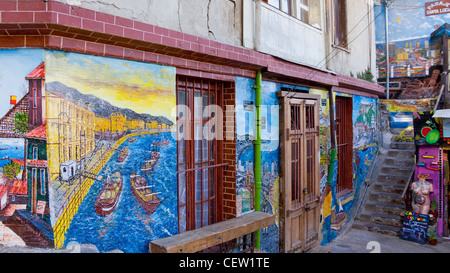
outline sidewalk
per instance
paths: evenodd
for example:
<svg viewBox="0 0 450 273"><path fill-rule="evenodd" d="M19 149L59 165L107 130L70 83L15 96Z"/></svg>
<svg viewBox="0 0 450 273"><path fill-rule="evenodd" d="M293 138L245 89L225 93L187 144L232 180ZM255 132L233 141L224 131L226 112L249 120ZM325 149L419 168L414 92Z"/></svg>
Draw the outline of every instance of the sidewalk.
<svg viewBox="0 0 450 273"><path fill-rule="evenodd" d="M405 240L398 237L358 229L350 228L330 243L324 246L317 247L310 252L315 253L371 253L372 251L382 253L450 253L450 242L444 241L442 238L438 239L438 244L434 246L427 244L421 244Z"/></svg>

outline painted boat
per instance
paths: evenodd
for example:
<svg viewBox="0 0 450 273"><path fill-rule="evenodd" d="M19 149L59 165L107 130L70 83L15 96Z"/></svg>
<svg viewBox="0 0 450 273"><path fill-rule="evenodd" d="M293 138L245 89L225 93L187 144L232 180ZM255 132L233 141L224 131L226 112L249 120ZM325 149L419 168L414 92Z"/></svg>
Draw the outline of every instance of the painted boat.
<svg viewBox="0 0 450 273"><path fill-rule="evenodd" d="M129 149L127 145L126 147L125 147L121 150L120 150L118 158L119 163L120 162L122 162L128 157L129 153Z"/></svg>
<svg viewBox="0 0 450 273"><path fill-rule="evenodd" d="M97 197L95 201L95 210L98 215L105 216L111 214L117 205L123 188L123 176L119 170L108 177L103 187Z"/></svg>
<svg viewBox="0 0 450 273"><path fill-rule="evenodd" d="M145 177L138 175L133 171L131 173L130 180L131 188L133 195L144 210L148 215L152 215L159 205L160 205L161 201L157 194L159 194L152 191L151 188L155 185L148 185L147 180Z"/></svg>
<svg viewBox="0 0 450 273"><path fill-rule="evenodd" d="M144 166L141 167L141 171L146 172L147 172L151 171L156 163L160 156L159 151L154 150L151 155L151 159L146 161L145 162Z"/></svg>
<svg viewBox="0 0 450 273"><path fill-rule="evenodd" d="M137 139L137 137L132 137L129 139L129 143L132 143L136 141Z"/></svg>
<svg viewBox="0 0 450 273"><path fill-rule="evenodd" d="M168 145L169 144L169 140L167 139L165 139L159 142L153 142L152 144L156 146Z"/></svg>

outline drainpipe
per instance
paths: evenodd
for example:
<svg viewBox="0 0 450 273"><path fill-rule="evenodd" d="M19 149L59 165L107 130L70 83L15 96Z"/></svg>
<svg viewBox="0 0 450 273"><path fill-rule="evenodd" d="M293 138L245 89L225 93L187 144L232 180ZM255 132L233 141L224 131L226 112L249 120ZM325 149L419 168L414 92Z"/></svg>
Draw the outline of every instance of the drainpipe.
<svg viewBox="0 0 450 273"><path fill-rule="evenodd" d="M258 71L256 75L255 84L255 95L256 117L256 139L254 143L255 148L254 157L255 165L254 169L255 185L255 196L254 200L255 204L255 211L261 211L261 109L260 111L261 103L261 82L262 80L261 71ZM258 230L256 236L256 248L260 250L260 230Z"/></svg>
<svg viewBox="0 0 450 273"><path fill-rule="evenodd" d="M329 99L330 107L329 105L330 125L330 136L331 140L330 155L330 161L328 170L327 185L327 186L331 186L333 177L334 167L336 159L336 133L335 120L334 105L333 88L332 86L329 90Z"/></svg>

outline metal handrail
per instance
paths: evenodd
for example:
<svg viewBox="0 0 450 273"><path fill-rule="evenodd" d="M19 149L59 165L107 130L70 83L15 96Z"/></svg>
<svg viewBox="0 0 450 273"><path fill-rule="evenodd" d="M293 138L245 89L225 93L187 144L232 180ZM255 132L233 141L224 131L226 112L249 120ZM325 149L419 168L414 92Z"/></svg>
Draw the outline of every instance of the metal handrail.
<svg viewBox="0 0 450 273"><path fill-rule="evenodd" d="M402 198L405 204L405 207L408 208L409 204L409 198L406 198L410 196L409 195L407 196L408 191L410 186L413 179L414 174L415 170L413 169L410 174L408 178L408 180L406 184L402 194Z"/></svg>

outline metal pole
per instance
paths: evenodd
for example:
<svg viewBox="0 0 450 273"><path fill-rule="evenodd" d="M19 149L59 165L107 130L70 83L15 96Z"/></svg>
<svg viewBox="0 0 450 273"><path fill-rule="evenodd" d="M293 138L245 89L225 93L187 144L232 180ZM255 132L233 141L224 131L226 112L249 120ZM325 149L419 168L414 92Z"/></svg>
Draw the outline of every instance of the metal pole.
<svg viewBox="0 0 450 273"><path fill-rule="evenodd" d="M389 88L390 90L389 81L389 40L388 29L389 31L388 22L388 0L383 0L383 2L385 9L385 43L386 43L385 47L386 67L386 99L389 99Z"/></svg>

